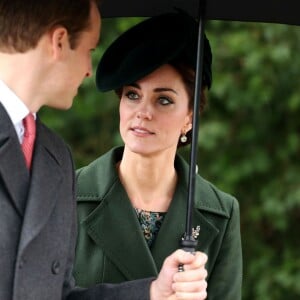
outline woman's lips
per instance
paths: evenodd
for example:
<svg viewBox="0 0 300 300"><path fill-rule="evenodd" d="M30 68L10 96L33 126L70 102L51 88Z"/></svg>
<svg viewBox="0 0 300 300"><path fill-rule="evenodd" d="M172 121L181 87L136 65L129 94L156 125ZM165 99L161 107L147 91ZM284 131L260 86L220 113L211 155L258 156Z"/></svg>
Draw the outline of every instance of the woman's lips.
<svg viewBox="0 0 300 300"><path fill-rule="evenodd" d="M151 131L146 128L142 127L132 127L131 129L134 133L142 135L151 135L155 133Z"/></svg>

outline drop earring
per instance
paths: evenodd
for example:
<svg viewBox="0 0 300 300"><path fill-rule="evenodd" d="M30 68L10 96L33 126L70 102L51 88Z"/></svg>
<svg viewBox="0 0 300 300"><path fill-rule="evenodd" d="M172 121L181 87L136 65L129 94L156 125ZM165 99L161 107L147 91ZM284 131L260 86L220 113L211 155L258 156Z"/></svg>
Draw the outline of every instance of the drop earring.
<svg viewBox="0 0 300 300"><path fill-rule="evenodd" d="M185 133L183 133L180 138L180 140L182 143L186 143L187 141L187 135L186 137Z"/></svg>

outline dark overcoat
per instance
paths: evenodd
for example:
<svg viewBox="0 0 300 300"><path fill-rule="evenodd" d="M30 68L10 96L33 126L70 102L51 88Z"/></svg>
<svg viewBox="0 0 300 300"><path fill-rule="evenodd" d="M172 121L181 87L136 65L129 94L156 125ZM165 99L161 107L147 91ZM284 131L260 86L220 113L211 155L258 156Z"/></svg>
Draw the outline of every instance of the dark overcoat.
<svg viewBox="0 0 300 300"><path fill-rule="evenodd" d="M119 282L157 275L165 258L179 247L179 242L185 230L186 214L186 206L188 190L188 165L180 156L176 156L175 165L179 178L174 197L155 241L150 250L142 233L136 214L120 181L115 167L117 162L121 160L123 149L121 146L110 151L87 166L77 170L77 197L79 225L79 234L76 253L75 278L77 283L84 286L89 286L99 282ZM208 300L241 300L242 266L242 256L240 230L239 207L237 200L233 197L221 191L197 174L195 196L195 207L193 213L193 228L200 226L200 231L197 250L205 252L208 256L207 268L208 272Z"/></svg>
<svg viewBox="0 0 300 300"><path fill-rule="evenodd" d="M110 285L102 285L88 290L84 289L74 288L74 281L72 275L76 237L76 206L74 184L74 171L72 159L69 149L61 139L47 128L37 119L37 134L32 166L32 175L28 172L15 129L6 111L0 102L0 268L1 272L0 285L0 300L26 300L95 299L148 299L150 279L132 283L126 283L122 286L114 287Z"/></svg>

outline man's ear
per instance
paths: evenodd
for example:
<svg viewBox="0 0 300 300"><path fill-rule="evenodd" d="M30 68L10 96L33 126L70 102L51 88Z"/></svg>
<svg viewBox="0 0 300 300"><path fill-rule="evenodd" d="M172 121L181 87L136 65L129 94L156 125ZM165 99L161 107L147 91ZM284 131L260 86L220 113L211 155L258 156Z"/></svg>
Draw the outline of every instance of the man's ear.
<svg viewBox="0 0 300 300"><path fill-rule="evenodd" d="M51 36L52 53L55 58L61 58L64 54L66 50L70 48L69 41L68 33L66 29L63 27L57 27L52 31Z"/></svg>

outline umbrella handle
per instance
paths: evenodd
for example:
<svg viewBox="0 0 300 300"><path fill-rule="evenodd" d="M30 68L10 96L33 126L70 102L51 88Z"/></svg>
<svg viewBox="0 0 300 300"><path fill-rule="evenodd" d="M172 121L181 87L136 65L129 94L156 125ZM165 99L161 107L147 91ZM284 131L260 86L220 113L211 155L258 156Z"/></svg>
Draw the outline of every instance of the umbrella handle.
<svg viewBox="0 0 300 300"><path fill-rule="evenodd" d="M180 240L181 249L187 252L194 254L196 250L197 244L198 243L197 240L195 240L193 236L187 236L185 233L185 235L181 241ZM184 266L183 264L179 264L178 268L178 272L183 272L184 270Z"/></svg>

